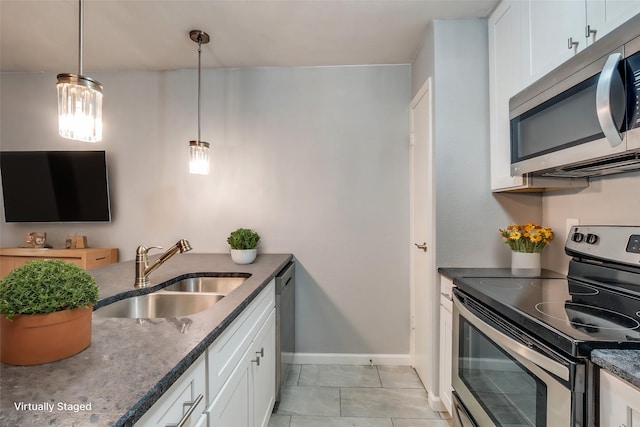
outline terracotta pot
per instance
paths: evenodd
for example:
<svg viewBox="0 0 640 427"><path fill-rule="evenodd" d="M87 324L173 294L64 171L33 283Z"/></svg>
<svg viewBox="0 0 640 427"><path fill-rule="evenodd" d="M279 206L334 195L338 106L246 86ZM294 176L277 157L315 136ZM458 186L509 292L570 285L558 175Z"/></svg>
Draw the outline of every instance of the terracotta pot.
<svg viewBox="0 0 640 427"><path fill-rule="evenodd" d="M17 315L8 321L5 316L0 316L0 361L7 364L16 365L33 365L46 363L66 358L78 353L88 347L91 343L92 305L89 306L46 314L24 315Z"/></svg>

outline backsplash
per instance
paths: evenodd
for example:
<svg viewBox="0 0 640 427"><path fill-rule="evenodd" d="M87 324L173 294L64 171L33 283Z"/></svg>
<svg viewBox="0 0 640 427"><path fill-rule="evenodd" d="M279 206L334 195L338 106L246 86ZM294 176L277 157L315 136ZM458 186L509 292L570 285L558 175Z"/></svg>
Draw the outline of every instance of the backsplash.
<svg viewBox="0 0 640 427"><path fill-rule="evenodd" d="M564 244L567 234L567 218L576 218L584 225L594 224L611 225L640 225L640 172L632 172L608 177L591 179L589 187L579 191L561 191L544 193L542 198L543 214L544 223L553 228L557 238L545 251L543 255L543 264L546 268L563 273L567 271L569 259L564 253Z"/></svg>

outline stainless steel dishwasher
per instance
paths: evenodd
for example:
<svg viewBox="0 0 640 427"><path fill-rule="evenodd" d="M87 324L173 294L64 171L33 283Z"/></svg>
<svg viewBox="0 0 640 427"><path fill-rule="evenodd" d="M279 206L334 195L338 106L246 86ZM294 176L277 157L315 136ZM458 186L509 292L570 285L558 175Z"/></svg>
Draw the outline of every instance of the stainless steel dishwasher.
<svg viewBox="0 0 640 427"><path fill-rule="evenodd" d="M280 401L281 389L285 383L292 363L295 352L295 264L290 261L277 275L275 279L276 291L276 386L275 394L276 398L274 412L277 408Z"/></svg>

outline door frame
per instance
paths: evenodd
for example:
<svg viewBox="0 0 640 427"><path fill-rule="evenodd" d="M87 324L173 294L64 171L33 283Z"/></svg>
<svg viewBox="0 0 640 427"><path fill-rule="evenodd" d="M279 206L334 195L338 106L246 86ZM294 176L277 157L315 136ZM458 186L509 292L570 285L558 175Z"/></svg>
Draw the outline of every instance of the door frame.
<svg viewBox="0 0 640 427"><path fill-rule="evenodd" d="M439 367L438 361L439 323L439 296L437 283L436 256L436 206L435 189L434 144L432 80L430 76L415 95L410 104L410 154L409 158L410 176L410 301L410 355L411 363L415 368L415 293L416 285L415 280L416 259L413 238L416 220L414 212L415 204L414 191L415 187L414 178L414 123L413 112L416 106L427 96L428 106L428 127L429 131L427 144L428 158L427 166L430 174L427 198L427 203L430 207L429 214L431 218L426 239L426 243L431 255L427 264L428 274L431 285L429 290L431 310L431 323L428 327L430 338L430 352L429 377L424 385L427 390L431 407L439 408L441 404L439 397L438 387Z"/></svg>

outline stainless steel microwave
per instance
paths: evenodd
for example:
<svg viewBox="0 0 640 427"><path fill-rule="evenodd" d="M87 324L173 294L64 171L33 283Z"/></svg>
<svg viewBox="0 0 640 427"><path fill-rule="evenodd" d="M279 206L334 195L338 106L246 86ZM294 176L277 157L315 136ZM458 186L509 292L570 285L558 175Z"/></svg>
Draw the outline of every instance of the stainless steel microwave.
<svg viewBox="0 0 640 427"><path fill-rule="evenodd" d="M605 175L640 169L640 14L621 27L592 45L544 77L510 99L511 153L511 175L516 176L526 174L555 177L585 177Z"/></svg>

